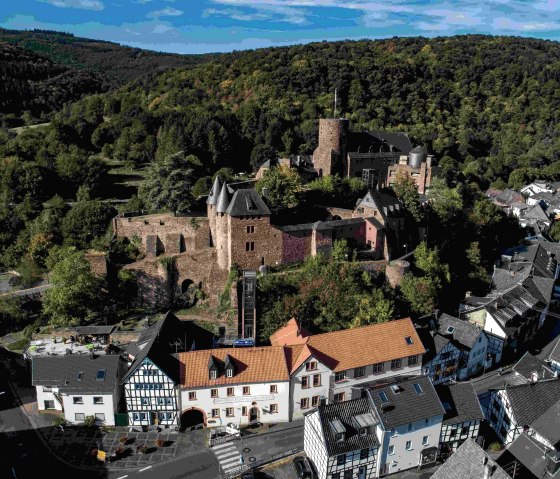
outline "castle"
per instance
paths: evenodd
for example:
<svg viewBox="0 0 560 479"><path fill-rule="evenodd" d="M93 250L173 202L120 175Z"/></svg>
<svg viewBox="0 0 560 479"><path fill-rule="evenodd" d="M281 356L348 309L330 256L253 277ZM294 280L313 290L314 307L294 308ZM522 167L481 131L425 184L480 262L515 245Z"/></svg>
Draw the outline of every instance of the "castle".
<svg viewBox="0 0 560 479"><path fill-rule="evenodd" d="M400 132L353 132L349 130L349 121L345 119L319 119L319 128L318 145L313 154L313 166L319 176L326 176L336 174L349 177L361 177L371 189L377 189L391 186L399 174L404 174L413 178L418 186L418 192L423 195L430 186L432 175L432 164L433 156L428 154L424 147L413 147L407 134Z"/></svg>

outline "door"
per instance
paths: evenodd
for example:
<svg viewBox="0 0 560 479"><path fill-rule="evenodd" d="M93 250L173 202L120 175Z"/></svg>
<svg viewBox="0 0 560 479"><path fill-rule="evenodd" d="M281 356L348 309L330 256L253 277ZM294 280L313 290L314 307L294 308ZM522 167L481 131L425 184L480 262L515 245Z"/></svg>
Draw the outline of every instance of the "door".
<svg viewBox="0 0 560 479"><path fill-rule="evenodd" d="M258 410L256 407L252 407L249 412L249 421L252 422L257 421L258 419Z"/></svg>
<svg viewBox="0 0 560 479"><path fill-rule="evenodd" d="M366 472L367 466L363 465L365 466L360 466L358 472L358 479L366 479Z"/></svg>

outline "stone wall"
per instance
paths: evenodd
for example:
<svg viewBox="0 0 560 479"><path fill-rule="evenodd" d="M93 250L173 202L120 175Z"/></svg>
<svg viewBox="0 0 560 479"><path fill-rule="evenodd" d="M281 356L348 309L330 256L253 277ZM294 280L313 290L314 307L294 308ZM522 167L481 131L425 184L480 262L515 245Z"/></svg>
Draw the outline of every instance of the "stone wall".
<svg viewBox="0 0 560 479"><path fill-rule="evenodd" d="M348 120L340 119L319 119L319 125L318 146L313 154L313 166L320 176L327 176L338 172L342 172L343 165L339 164L346 161L346 151L347 135L349 124Z"/></svg>
<svg viewBox="0 0 560 479"><path fill-rule="evenodd" d="M104 252L94 251L87 251L85 254L85 259L89 262L91 269L92 273L96 276L106 278L107 274L108 262L106 254Z"/></svg>
<svg viewBox="0 0 560 479"><path fill-rule="evenodd" d="M353 211L348 209L332 207L325 207L325 209L328 213L329 215L329 219L348 219L353 217Z"/></svg>
<svg viewBox="0 0 560 479"><path fill-rule="evenodd" d="M282 263L290 263L302 261L307 257L311 255L312 229L307 229L307 230L283 232L282 239Z"/></svg>
<svg viewBox="0 0 560 479"><path fill-rule="evenodd" d="M228 243L229 262L228 266L230 267L234 264L238 265L242 270L253 270L257 271L261 265L275 265L282 261L282 231L270 225L270 218L266 216L257 216L246 219L228 216L228 229L229 245Z"/></svg>

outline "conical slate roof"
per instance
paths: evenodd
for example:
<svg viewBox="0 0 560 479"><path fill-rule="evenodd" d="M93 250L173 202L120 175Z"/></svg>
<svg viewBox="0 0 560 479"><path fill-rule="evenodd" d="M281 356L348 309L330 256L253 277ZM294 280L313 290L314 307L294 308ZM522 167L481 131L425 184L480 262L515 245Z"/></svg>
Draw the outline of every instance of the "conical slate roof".
<svg viewBox="0 0 560 479"><path fill-rule="evenodd" d="M222 186L221 191L217 200L216 211L218 213L225 213L228 208L230 200L230 197L227 185L225 182Z"/></svg>
<svg viewBox="0 0 560 479"><path fill-rule="evenodd" d="M214 182L207 200L207 204L210 205L216 205L218 199L219 193L220 195L221 183L219 177L220 176L216 176Z"/></svg>

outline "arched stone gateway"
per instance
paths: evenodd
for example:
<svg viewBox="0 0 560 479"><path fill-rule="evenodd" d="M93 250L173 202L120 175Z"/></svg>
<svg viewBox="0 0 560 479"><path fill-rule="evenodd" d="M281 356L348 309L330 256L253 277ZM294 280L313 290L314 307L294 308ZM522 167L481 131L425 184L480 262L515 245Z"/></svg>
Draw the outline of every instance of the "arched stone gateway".
<svg viewBox="0 0 560 479"><path fill-rule="evenodd" d="M201 410L196 408L192 408L187 410L183 411L180 418L180 429L183 431L190 428L197 426L206 426L206 417L205 412Z"/></svg>
<svg viewBox="0 0 560 479"><path fill-rule="evenodd" d="M189 286L190 286L195 283L190 279L186 278L188 279L183 280L181 284L181 294L185 294L188 290Z"/></svg>

